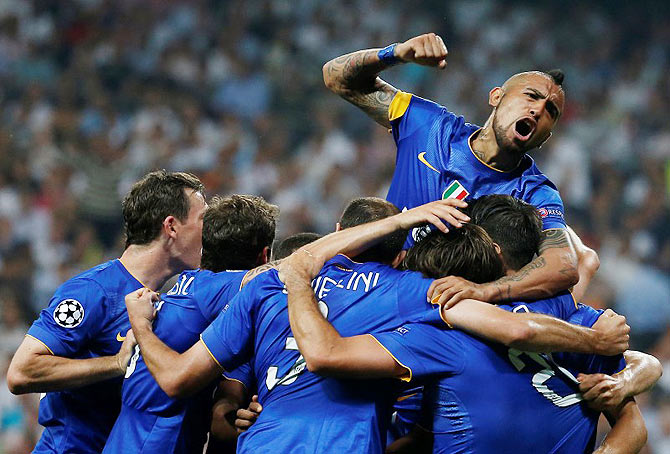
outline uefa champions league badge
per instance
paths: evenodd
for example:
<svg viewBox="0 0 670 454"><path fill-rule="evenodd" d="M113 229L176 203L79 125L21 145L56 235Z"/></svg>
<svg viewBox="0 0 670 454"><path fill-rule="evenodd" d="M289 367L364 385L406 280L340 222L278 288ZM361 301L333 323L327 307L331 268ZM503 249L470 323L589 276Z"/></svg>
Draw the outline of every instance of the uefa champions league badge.
<svg viewBox="0 0 670 454"><path fill-rule="evenodd" d="M65 328L73 328L79 325L83 321L84 315L84 309L80 302L74 299L65 299L58 304L53 314L53 318L58 325Z"/></svg>

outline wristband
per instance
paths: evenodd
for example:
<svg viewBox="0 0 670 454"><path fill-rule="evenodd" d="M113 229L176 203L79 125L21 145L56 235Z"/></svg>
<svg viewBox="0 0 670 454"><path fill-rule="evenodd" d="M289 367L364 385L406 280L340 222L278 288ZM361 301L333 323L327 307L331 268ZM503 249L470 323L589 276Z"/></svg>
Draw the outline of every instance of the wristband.
<svg viewBox="0 0 670 454"><path fill-rule="evenodd" d="M400 61L394 54L395 47L399 44L398 43L394 43L378 51L378 57L381 62L388 66L391 66L400 63Z"/></svg>

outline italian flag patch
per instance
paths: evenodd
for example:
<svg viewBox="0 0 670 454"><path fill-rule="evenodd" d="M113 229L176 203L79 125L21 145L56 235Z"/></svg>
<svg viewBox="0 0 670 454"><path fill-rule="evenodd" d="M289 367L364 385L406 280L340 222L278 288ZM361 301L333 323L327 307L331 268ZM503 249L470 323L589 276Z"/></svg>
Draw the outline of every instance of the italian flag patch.
<svg viewBox="0 0 670 454"><path fill-rule="evenodd" d="M463 187L458 180L454 180L445 190L442 195L442 199L455 198L459 200L465 199L470 193Z"/></svg>

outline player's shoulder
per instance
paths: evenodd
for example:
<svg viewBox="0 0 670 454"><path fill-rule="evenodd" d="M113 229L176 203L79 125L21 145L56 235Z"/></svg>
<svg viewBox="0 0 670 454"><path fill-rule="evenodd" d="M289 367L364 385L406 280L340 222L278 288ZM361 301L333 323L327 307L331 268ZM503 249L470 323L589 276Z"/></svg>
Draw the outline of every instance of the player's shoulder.
<svg viewBox="0 0 670 454"><path fill-rule="evenodd" d="M91 287L105 291L109 286L113 286L125 277L118 268L117 260L110 260L110 261L100 264L78 274L69 279L58 287L56 294L69 291L86 291Z"/></svg>
<svg viewBox="0 0 670 454"><path fill-rule="evenodd" d="M458 131L461 127L466 125L473 126L466 122L463 116L454 113L450 111L444 106L432 100L426 99L414 94L399 91L396 94L389 107L389 119L393 125L402 122L410 131L415 129L419 125L425 125L440 121L449 125L449 130L453 132ZM476 126L474 130L479 129Z"/></svg>

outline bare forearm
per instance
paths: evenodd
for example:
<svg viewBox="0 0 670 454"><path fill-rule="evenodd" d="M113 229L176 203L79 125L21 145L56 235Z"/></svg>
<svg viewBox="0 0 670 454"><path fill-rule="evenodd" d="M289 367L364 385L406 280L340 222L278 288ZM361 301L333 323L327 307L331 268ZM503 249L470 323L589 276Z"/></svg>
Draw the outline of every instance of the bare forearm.
<svg viewBox="0 0 670 454"><path fill-rule="evenodd" d="M73 359L44 354L40 355L33 355L30 360L26 362L19 372L14 373L11 380L8 374L8 380L11 391L16 394L57 391L76 388L123 375L125 368L121 366L116 356L108 356L84 359Z"/></svg>
<svg viewBox="0 0 670 454"><path fill-rule="evenodd" d="M388 108L394 95L397 90L377 76L387 66L379 60L377 53L380 49L369 49L355 52L338 57L326 63L323 68L323 75L326 86L332 91L363 110L377 122L386 127L391 127L388 118Z"/></svg>
<svg viewBox="0 0 670 454"><path fill-rule="evenodd" d="M647 430L641 413L634 400L630 399L624 403L616 415L607 414L609 421L616 421L600 447L593 454L634 454L639 452L644 446L647 440Z"/></svg>
<svg viewBox="0 0 670 454"><path fill-rule="evenodd" d="M625 351L624 356L628 365L621 373L621 377L624 382L625 397L633 397L650 389L658 380L662 374L662 365L654 356L635 351Z"/></svg>
<svg viewBox="0 0 670 454"><path fill-rule="evenodd" d="M489 302L508 301L514 299L536 299L550 297L573 286L579 279L577 264L577 256L567 236L566 232L562 229L555 229L544 232L544 238L540 246L540 255L513 275L506 276L488 285Z"/></svg>
<svg viewBox="0 0 670 454"><path fill-rule="evenodd" d="M309 284L309 280L299 281L295 278L286 282L288 297L288 305L289 319L292 331L298 345L299 350L305 359L309 369L313 370L320 360L333 352L335 343L340 337L339 333L333 327L323 316L318 308L313 290Z"/></svg>
<svg viewBox="0 0 670 454"><path fill-rule="evenodd" d="M177 376L184 368L181 364L181 355L164 344L153 332L150 324L147 320L143 320L132 325L143 359L152 375L161 388L169 394L175 384L179 380Z"/></svg>
<svg viewBox="0 0 670 454"><path fill-rule="evenodd" d="M512 343L512 347L525 351L544 352L564 351L582 353L595 353L600 351L597 332L590 328L572 324L556 318L542 314L529 313L527 314L518 314L529 327L528 336Z"/></svg>

